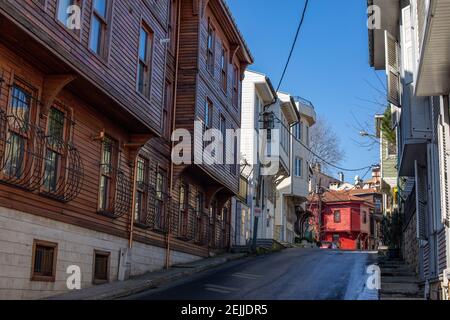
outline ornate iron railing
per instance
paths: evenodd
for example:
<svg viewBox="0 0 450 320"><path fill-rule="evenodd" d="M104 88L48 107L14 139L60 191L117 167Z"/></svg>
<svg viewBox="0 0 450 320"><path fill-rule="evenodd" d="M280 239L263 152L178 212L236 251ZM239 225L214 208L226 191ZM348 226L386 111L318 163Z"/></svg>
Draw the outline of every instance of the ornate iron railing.
<svg viewBox="0 0 450 320"><path fill-rule="evenodd" d="M2 110L0 110L0 181L4 183L12 185L32 191L39 189L42 184L42 167L44 158L45 140L45 133L39 127L32 125L28 122L21 119L17 116L12 115L8 115Z"/></svg>

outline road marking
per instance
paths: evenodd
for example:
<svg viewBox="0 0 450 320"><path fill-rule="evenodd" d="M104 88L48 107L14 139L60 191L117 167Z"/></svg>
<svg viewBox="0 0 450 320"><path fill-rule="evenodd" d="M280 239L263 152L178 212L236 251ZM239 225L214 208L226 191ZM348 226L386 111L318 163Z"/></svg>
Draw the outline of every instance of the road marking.
<svg viewBox="0 0 450 320"><path fill-rule="evenodd" d="M233 288L227 287L211 284L207 284L206 286L205 284L205 290L221 293L228 294L234 291L238 291L238 289L237 288Z"/></svg>
<svg viewBox="0 0 450 320"><path fill-rule="evenodd" d="M236 273L231 275L234 277L246 279L252 280L256 280L262 277L260 275L256 275L243 273Z"/></svg>

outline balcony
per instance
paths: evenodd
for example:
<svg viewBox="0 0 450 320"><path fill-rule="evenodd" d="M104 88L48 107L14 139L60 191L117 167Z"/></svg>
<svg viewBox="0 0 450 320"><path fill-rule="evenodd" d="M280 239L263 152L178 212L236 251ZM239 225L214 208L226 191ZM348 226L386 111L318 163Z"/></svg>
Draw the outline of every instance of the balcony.
<svg viewBox="0 0 450 320"><path fill-rule="evenodd" d="M449 94L450 90L450 79L449 75L450 65L450 2L446 0L423 0L418 2L419 5L415 8L418 18L418 34L420 49L420 59L416 76L416 94L419 96L436 96Z"/></svg>
<svg viewBox="0 0 450 320"><path fill-rule="evenodd" d="M399 176L409 177L414 176L414 161L417 160L421 163L426 163L426 157L427 149L426 145L431 138L431 116L430 112L429 99L425 97L417 97L413 95L413 87L411 84L406 86L403 95L403 105L401 110L399 130L399 148L398 152L399 156Z"/></svg>
<svg viewBox="0 0 450 320"><path fill-rule="evenodd" d="M310 125L311 127L316 121L317 116L316 114L314 106L311 101L308 100L298 96L294 98L298 109L302 118L306 118Z"/></svg>
<svg viewBox="0 0 450 320"><path fill-rule="evenodd" d="M380 29L369 29L369 43L370 65L376 69L374 70L384 70L386 66L385 59L385 31L386 31L395 36L398 32L398 23L400 16L400 0L368 0L368 6L377 6L381 9L380 16L381 21L376 21L376 23L380 23Z"/></svg>

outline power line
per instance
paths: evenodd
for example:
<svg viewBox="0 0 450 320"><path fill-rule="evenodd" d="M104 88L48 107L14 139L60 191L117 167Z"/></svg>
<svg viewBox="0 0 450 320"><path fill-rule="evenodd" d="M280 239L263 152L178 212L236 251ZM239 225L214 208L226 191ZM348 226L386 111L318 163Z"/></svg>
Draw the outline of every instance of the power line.
<svg viewBox="0 0 450 320"><path fill-rule="evenodd" d="M289 55L276 91L279 91L282 84L288 68L295 48L297 43L300 32L305 19L306 13L308 8L309 0L306 0L302 12L301 17L294 39L293 43L291 47ZM315 156L321 160L326 164L336 169L347 172L357 172L362 171L366 169L370 169L374 166L367 166L362 168L356 169L351 169L345 168L332 164L318 155L296 137L291 132L290 128L286 128L291 136L297 140L301 145ZM282 125L286 127L279 118L273 115Z"/></svg>
<svg viewBox="0 0 450 320"><path fill-rule="evenodd" d="M350 169L341 167L333 164L326 160L316 153L308 146L306 145L291 132L291 128L287 126L272 112L272 116L286 129L291 137L292 137L299 143L308 151L313 155L324 162L326 164L336 169L346 172L360 172L367 169L369 170L376 166L376 165L365 166L365 167L354 169Z"/></svg>
<svg viewBox="0 0 450 320"><path fill-rule="evenodd" d="M303 24L306 14L309 1L310 0L306 0L305 5L303 9L301 17L296 33L293 43L291 47L289 55L285 66L282 74L281 78L277 87L277 92L279 91L283 81L289 65L300 33L301 28Z"/></svg>

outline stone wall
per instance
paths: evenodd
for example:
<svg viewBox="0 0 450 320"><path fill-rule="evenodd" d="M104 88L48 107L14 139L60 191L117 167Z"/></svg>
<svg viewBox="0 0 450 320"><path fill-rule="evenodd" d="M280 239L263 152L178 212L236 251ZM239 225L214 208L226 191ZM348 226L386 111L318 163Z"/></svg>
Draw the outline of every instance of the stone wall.
<svg viewBox="0 0 450 320"><path fill-rule="evenodd" d="M417 221L416 216L414 213L403 233L403 256L406 263L419 275L419 242L417 238Z"/></svg>
<svg viewBox="0 0 450 320"><path fill-rule="evenodd" d="M0 208L0 299L37 299L52 296L66 292L67 266L76 265L81 268L82 288L92 287L94 250L110 252L109 275L110 281L117 281L118 275L120 250L128 248L128 240L121 238L44 218L5 208ZM56 278L55 282L41 282L31 281L33 241L38 240L58 243L57 251ZM134 242L131 257L131 275L138 275L163 268L165 264L165 250L166 249ZM176 264L189 262L201 259L199 257L179 252L171 251L171 263Z"/></svg>

